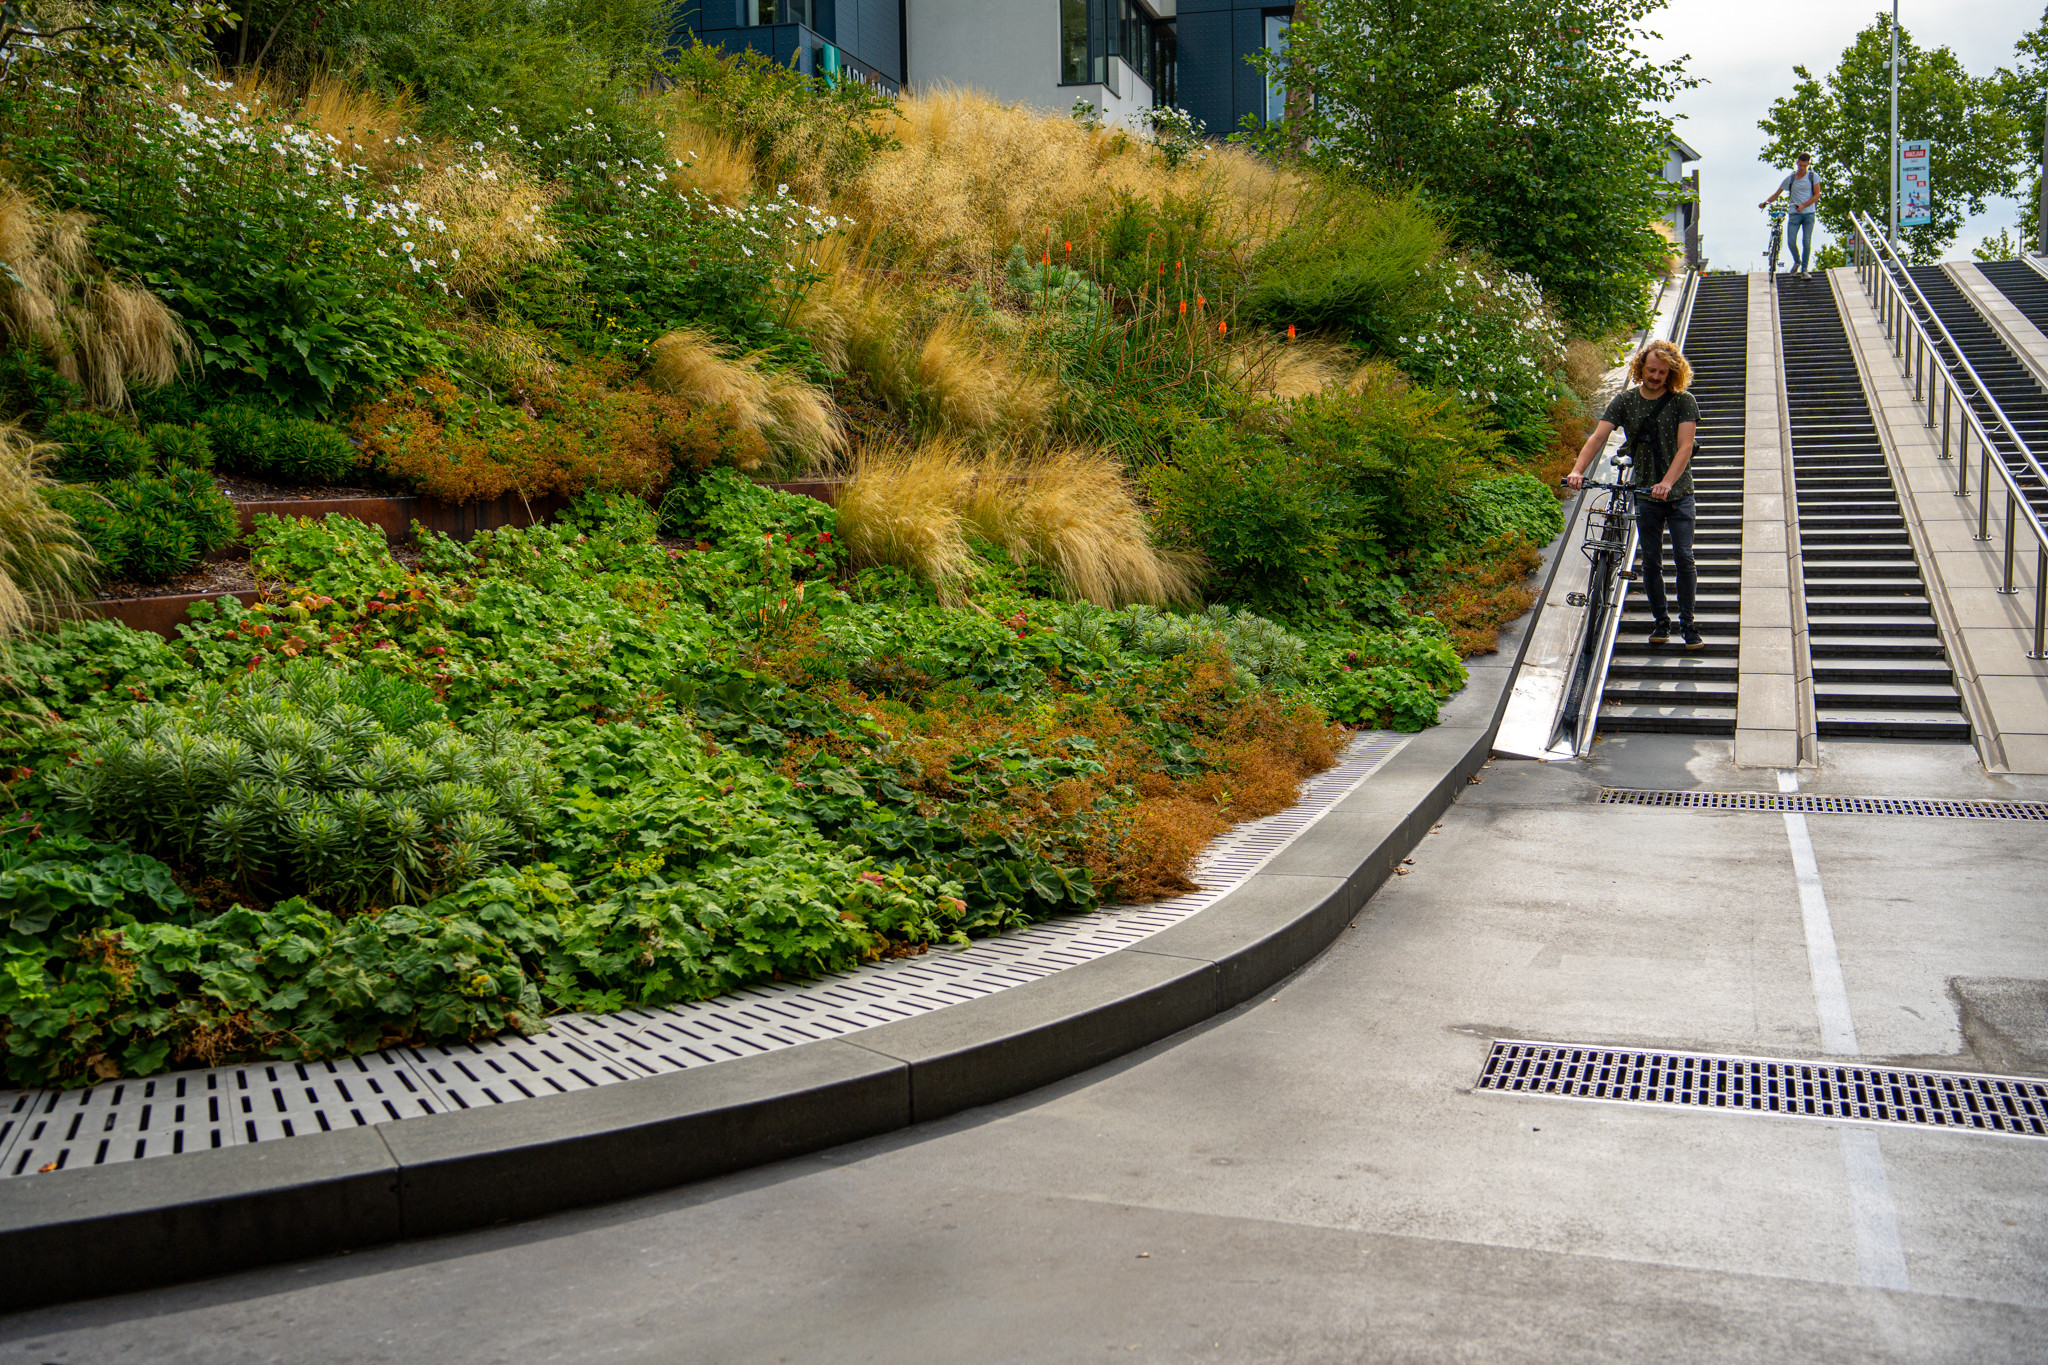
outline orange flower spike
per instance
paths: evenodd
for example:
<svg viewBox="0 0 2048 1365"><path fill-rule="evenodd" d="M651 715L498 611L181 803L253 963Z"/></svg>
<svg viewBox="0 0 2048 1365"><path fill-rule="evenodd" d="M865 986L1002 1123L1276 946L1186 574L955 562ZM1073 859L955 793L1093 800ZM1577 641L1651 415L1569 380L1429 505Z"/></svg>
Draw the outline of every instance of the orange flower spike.
<svg viewBox="0 0 2048 1365"><path fill-rule="evenodd" d="M1064 244L1066 253L1070 258L1072 250L1072 245L1071 240L1067 240Z"/></svg>
<svg viewBox="0 0 2048 1365"><path fill-rule="evenodd" d="M1205 296L1198 294L1196 302L1196 306L1198 310L1205 307L1206 301Z"/></svg>
<svg viewBox="0 0 2048 1365"><path fill-rule="evenodd" d="M1049 250L1042 252L1042 258L1041 262L1042 266L1049 265Z"/></svg>
<svg viewBox="0 0 2048 1365"><path fill-rule="evenodd" d="M1179 304L1179 312L1184 318L1188 309L1187 301L1181 300Z"/></svg>
<svg viewBox="0 0 2048 1365"><path fill-rule="evenodd" d="M1227 335L1228 324L1227 320L1223 320L1218 323L1219 329L1219 336Z"/></svg>
<svg viewBox="0 0 2048 1365"><path fill-rule="evenodd" d="M1287 331L1287 337L1290 342L1294 340L1296 336L1296 328L1294 324L1289 324Z"/></svg>

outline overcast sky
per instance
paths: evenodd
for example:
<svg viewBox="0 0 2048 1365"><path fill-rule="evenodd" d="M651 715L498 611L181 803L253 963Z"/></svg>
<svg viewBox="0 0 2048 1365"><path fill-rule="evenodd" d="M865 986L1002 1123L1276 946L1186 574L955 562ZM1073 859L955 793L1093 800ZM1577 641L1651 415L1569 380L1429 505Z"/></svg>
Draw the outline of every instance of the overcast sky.
<svg viewBox="0 0 2048 1365"><path fill-rule="evenodd" d="M1803 64L1819 79L1832 70L1855 35L1880 12L1874 0L1674 0L1649 23L1663 38L1649 49L1659 58L1688 53L1690 73L1708 82L1681 96L1674 106L1679 134L1701 155L1703 249L1713 267L1760 270L1769 227L1755 204L1777 186L1785 170L1767 167L1757 157L1766 137L1757 125L1775 99L1791 93L1794 65ZM2014 62L2014 41L2041 21L2043 0L1900 0L1900 25L1922 48L1950 47L1967 70L1979 77ZM1990 201L1987 213L1966 222L1950 251L1951 258L1966 259L1982 238L2017 223L2018 207L2012 200ZM1816 247L1827 239L1824 228L1816 230Z"/></svg>

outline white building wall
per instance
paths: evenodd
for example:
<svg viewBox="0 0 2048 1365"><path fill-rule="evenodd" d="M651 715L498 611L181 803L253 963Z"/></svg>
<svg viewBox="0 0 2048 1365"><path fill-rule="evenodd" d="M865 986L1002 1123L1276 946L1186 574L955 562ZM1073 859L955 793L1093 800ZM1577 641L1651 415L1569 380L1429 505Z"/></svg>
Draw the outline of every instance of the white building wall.
<svg viewBox="0 0 2048 1365"><path fill-rule="evenodd" d="M1078 98L1094 104L1107 125L1132 125L1136 112L1152 106L1152 90L1117 59L1120 91L1098 84L1067 86L1060 84L1059 0L908 0L909 66L906 83L912 88L952 85L980 90L1004 101L1064 115Z"/></svg>

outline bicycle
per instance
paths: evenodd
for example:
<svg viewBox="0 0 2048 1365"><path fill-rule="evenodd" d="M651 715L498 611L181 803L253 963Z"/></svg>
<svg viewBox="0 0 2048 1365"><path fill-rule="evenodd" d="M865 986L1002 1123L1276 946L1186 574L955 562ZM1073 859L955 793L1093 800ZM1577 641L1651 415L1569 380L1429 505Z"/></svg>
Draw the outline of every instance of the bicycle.
<svg viewBox="0 0 2048 1365"><path fill-rule="evenodd" d="M1774 204L1767 210L1771 225L1768 250L1769 272L1775 275L1777 271L1779 255L1784 241L1784 230L1789 210L1787 205Z"/></svg>
<svg viewBox="0 0 2048 1365"><path fill-rule="evenodd" d="M1637 544L1637 495L1632 459L1624 454L1613 461L1613 481L1584 480L1581 488L1607 491L1607 503L1589 513L1586 534L1580 548L1589 561L1588 591L1567 594L1566 604L1587 609L1549 746L1554 748L1566 727L1572 728L1575 751L1583 752L1598 718L1585 704L1602 660L1613 644L1628 586L1641 577L1633 566Z"/></svg>

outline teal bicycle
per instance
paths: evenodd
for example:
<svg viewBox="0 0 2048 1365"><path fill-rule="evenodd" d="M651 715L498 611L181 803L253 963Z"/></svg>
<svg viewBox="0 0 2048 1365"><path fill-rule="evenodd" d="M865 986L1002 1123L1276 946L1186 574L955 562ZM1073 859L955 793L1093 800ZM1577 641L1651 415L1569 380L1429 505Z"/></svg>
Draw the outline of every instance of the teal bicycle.
<svg viewBox="0 0 2048 1365"><path fill-rule="evenodd" d="M1768 210L1770 229L1768 251L1769 271L1773 274L1777 274L1779 257L1784 241L1784 230L1789 210L1787 205L1773 204Z"/></svg>

